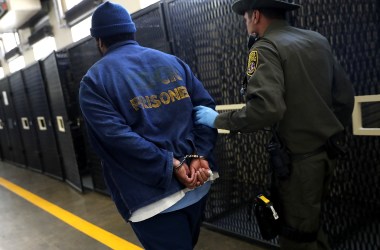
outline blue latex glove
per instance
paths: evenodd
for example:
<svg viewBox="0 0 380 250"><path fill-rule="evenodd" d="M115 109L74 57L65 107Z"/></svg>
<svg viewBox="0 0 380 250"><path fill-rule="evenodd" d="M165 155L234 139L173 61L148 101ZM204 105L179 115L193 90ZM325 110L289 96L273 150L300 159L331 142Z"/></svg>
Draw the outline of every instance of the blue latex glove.
<svg viewBox="0 0 380 250"><path fill-rule="evenodd" d="M217 112L211 108L204 106L197 106L192 109L195 111L194 120L195 118L194 123L197 125L205 125L211 127L211 128L215 128L214 124L215 120L218 115L218 112Z"/></svg>

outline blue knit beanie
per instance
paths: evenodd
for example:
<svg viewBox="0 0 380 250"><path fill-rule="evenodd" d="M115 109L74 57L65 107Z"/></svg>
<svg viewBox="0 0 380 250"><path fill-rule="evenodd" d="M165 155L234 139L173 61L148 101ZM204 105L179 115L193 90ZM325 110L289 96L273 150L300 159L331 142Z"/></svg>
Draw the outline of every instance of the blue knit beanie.
<svg viewBox="0 0 380 250"><path fill-rule="evenodd" d="M109 2L105 2L97 7L92 16L92 26L90 30L91 36L96 38L103 37L107 37L122 33L132 33L136 32L135 24L132 20L130 15L127 10L120 5Z"/></svg>

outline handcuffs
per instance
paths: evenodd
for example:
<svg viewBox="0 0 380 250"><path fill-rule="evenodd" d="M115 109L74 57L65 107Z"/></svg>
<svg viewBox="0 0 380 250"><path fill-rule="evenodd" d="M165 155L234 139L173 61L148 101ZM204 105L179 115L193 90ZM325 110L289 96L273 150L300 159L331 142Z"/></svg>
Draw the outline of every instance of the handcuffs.
<svg viewBox="0 0 380 250"><path fill-rule="evenodd" d="M186 160L190 158L201 159L205 159L205 157L203 156L192 154L190 155L185 155L184 157L178 166L175 166L174 169L176 172L182 167Z"/></svg>

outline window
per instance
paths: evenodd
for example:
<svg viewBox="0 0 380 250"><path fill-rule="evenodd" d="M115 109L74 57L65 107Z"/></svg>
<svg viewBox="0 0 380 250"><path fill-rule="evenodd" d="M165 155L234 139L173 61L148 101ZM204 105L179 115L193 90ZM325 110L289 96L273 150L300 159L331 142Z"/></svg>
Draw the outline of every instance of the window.
<svg viewBox="0 0 380 250"><path fill-rule="evenodd" d="M62 0L63 3L64 1L65 8L66 6L65 11L66 11L70 9L81 2L83 0Z"/></svg>
<svg viewBox="0 0 380 250"><path fill-rule="evenodd" d="M31 46L33 47L33 49L34 57L36 61L41 59L49 55L52 51L56 50L56 46L55 39L52 37L46 37Z"/></svg>
<svg viewBox="0 0 380 250"><path fill-rule="evenodd" d="M91 16L90 16L72 27L71 30L72 37L73 41L74 42L78 41L83 38L90 35L91 21Z"/></svg>
<svg viewBox="0 0 380 250"><path fill-rule="evenodd" d="M154 3L159 2L159 0L140 0L141 9L146 7Z"/></svg>
<svg viewBox="0 0 380 250"><path fill-rule="evenodd" d="M8 63L10 71L10 73L13 73L19 70L24 68L25 66L25 61L23 56L20 56L16 58Z"/></svg>
<svg viewBox="0 0 380 250"><path fill-rule="evenodd" d="M65 22L64 21L65 17L65 13L69 10L83 1L84 0L53 0L55 8L55 10L59 20L59 22L62 26Z"/></svg>
<svg viewBox="0 0 380 250"><path fill-rule="evenodd" d="M19 38L18 33L2 33L4 34L0 34L0 39L1 37L2 41L4 47L5 53L8 52L16 47L20 42Z"/></svg>
<svg viewBox="0 0 380 250"><path fill-rule="evenodd" d="M20 39L19 38L18 33L2 33L0 36L2 43L2 53L5 57L8 62L10 73L12 73L21 69L25 67L25 63L24 58L19 56L20 52L17 47L20 43ZM2 76L4 73L3 71ZM10 52L10 54L7 53Z"/></svg>
<svg viewBox="0 0 380 250"><path fill-rule="evenodd" d="M4 42L3 41L1 35L0 36L0 58L3 58L5 54Z"/></svg>

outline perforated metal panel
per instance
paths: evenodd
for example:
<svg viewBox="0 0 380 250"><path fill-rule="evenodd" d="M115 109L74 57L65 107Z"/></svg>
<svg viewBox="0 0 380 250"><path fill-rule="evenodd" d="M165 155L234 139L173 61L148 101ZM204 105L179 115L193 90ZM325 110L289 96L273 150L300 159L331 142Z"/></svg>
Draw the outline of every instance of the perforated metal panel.
<svg viewBox="0 0 380 250"><path fill-rule="evenodd" d="M215 229L222 230L235 235L251 240L261 241L261 237L259 231L253 212L253 205L252 201L258 192L267 192L270 185L270 175L267 154L265 150L265 143L270 137L270 133L262 131L248 135L244 134L233 134L229 135L223 134L219 135L214 154L216 158L216 163L220 169L219 173L220 177L213 185L209 196L205 214L205 225ZM270 245L276 245L276 241L264 242Z"/></svg>
<svg viewBox="0 0 380 250"><path fill-rule="evenodd" d="M38 171L43 171L43 166L41 160L41 152L36 129L37 124L34 122L33 111L30 106L30 101L27 95L27 91L24 85L24 80L20 70L9 77L10 89L12 93L12 97L16 114L17 120L20 124L20 131L24 147L28 167Z"/></svg>
<svg viewBox="0 0 380 250"><path fill-rule="evenodd" d="M12 162L14 161L13 150L13 144L11 140L11 132L8 126L8 119L6 111L6 106L8 106L9 105L8 100L8 95L6 91L4 86L8 86L8 78L4 78L0 80L0 118L1 119L0 123L1 127L0 132L1 147L2 153L2 158L3 160Z"/></svg>
<svg viewBox="0 0 380 250"><path fill-rule="evenodd" d="M168 23L169 35L174 53L188 63L215 99L218 104L232 104L242 102L239 92L247 56L246 39L246 31L242 17L233 13L231 9L232 0L172 0L165 3L165 11ZM354 137L350 131L347 135L350 145L347 157L339 159L327 205L324 209L323 217L334 249L380 249L379 218L380 204L379 200L380 192L378 185L380 178L380 137ZM297 2L303 5L301 9L292 13L288 20L297 27L315 30L325 35L332 45L335 54L353 82L357 95L380 94L380 29L379 2L375 0L303 0ZM213 185L206 211L206 223L215 228L253 240L263 241L259 234L250 206L253 195L268 187L266 154L264 146L268 138L260 133L251 135L220 135L215 154L221 170L221 178ZM376 112L370 112L371 124L377 124L380 114ZM267 244L277 245L275 240Z"/></svg>
<svg viewBox="0 0 380 250"><path fill-rule="evenodd" d="M6 125L6 120L3 108L1 104L0 105L0 146L1 156L1 160L13 161L12 153L10 145L9 137L9 133L8 129ZM3 101L1 97L0 98L0 102L2 102Z"/></svg>
<svg viewBox="0 0 380 250"><path fill-rule="evenodd" d="M55 133L57 138L59 151L61 155L65 181L67 182L79 191L83 191L82 178L81 180L80 170L85 164L85 152L82 134L79 126L78 126L75 114L69 112L76 109L71 106L73 102L74 102L68 87L70 78L69 63L67 53L63 52L54 52L41 62L42 71L47 84L46 85L47 94L51 109L52 119L56 125Z"/></svg>
<svg viewBox="0 0 380 250"><path fill-rule="evenodd" d="M45 174L59 179L63 179L63 173L54 130L54 121L51 116L50 105L47 98L47 94L45 88L45 83L41 71L39 62L35 63L22 71L25 87L29 101L30 109L34 111L32 112L33 116L32 119L36 131L41 152L41 160L43 164L43 170Z"/></svg>
<svg viewBox="0 0 380 250"><path fill-rule="evenodd" d="M380 102L374 102L372 103L363 103L361 104L362 108L361 110L362 112L362 124L364 128L380 128L380 120L379 116L380 112Z"/></svg>
<svg viewBox="0 0 380 250"><path fill-rule="evenodd" d="M8 127L10 143L13 158L13 162L18 165L25 167L27 164L24 147L23 140L20 130L20 122L17 116L13 99L9 84L9 77L1 80L1 86L0 86L3 97L6 97L7 105L4 105L4 112L6 119L6 126Z"/></svg>
<svg viewBox="0 0 380 250"><path fill-rule="evenodd" d="M171 50L167 35L166 27L164 19L164 11L162 3L158 2L146 8L134 13L131 15L137 29L136 34L136 41L142 46L151 48L159 50L167 53L171 53Z"/></svg>
<svg viewBox="0 0 380 250"><path fill-rule="evenodd" d="M79 42L72 47L68 49L68 54L70 65L70 69L72 73L73 77L73 89L76 89L77 95L79 91L79 85L82 78L86 73L89 68L97 61L102 57L97 47L96 42L94 38L89 37ZM83 169L81 169L83 174L89 173L91 174L94 188L97 191L107 193L104 181L102 172L102 168L100 158L96 155L91 146L89 142L84 122L80 112L78 118L81 122L81 127L80 127L84 140L84 145L86 156L86 163ZM79 102L77 105L79 111Z"/></svg>
<svg viewBox="0 0 380 250"><path fill-rule="evenodd" d="M242 99L239 93L239 85L243 82L244 71L247 55L246 43L247 39L244 24L240 17L232 12L230 8L231 1L227 0L211 1L183 1L168 1L166 15L168 20L170 39L173 44L173 53L187 63L202 82L219 105L241 103Z"/></svg>

